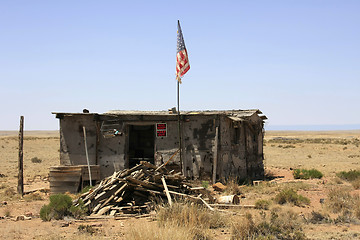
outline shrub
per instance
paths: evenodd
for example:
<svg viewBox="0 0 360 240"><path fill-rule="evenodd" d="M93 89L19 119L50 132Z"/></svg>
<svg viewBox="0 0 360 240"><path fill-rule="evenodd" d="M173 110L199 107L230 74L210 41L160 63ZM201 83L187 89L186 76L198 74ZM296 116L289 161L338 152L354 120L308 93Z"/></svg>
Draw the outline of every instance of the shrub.
<svg viewBox="0 0 360 240"><path fill-rule="evenodd" d="M279 193L276 195L274 200L279 204L283 204L288 203L293 204L297 206L309 205L310 204L310 200L307 198L301 195L297 194L297 193L295 190L291 189L286 189L284 190L283 190Z"/></svg>
<svg viewBox="0 0 360 240"><path fill-rule="evenodd" d="M303 169L294 169L293 174L294 178L297 179L312 179L316 178L321 179L323 176L323 174L319 171L315 169L309 169L311 170Z"/></svg>
<svg viewBox="0 0 360 240"><path fill-rule="evenodd" d="M308 219L307 217L307 222L314 224L329 223L331 223L331 219L329 215L327 214L319 213L321 212L312 211L309 215Z"/></svg>
<svg viewBox="0 0 360 240"><path fill-rule="evenodd" d="M32 157L34 158L31 158L31 162L34 163L41 163L42 161L42 160L36 157Z"/></svg>
<svg viewBox="0 0 360 240"><path fill-rule="evenodd" d="M206 190L207 189L209 185L209 181L202 181L202 188L203 186Z"/></svg>
<svg viewBox="0 0 360 240"><path fill-rule="evenodd" d="M360 178L360 171L358 170L351 170L349 171L342 171L336 174L338 177L344 180L351 181L353 181L359 178Z"/></svg>
<svg viewBox="0 0 360 240"><path fill-rule="evenodd" d="M80 199L77 206L72 205L69 210L73 217L77 219L79 219L83 218L86 214L88 209L85 207L83 201Z"/></svg>
<svg viewBox="0 0 360 240"><path fill-rule="evenodd" d="M44 205L41 209L40 212L40 216L43 221L49 221L53 218L59 220L57 219L62 219L63 217L71 214L70 209L72 205L72 201L71 197L65 194L56 194L51 196L50 197L50 202L48 205Z"/></svg>
<svg viewBox="0 0 360 240"><path fill-rule="evenodd" d="M271 202L269 200L265 200L261 199L259 201L258 199L255 203L255 208L258 209L268 210Z"/></svg>
<svg viewBox="0 0 360 240"><path fill-rule="evenodd" d="M52 218L52 212L51 214L52 210L51 207L48 205L43 205L43 206L40 211L40 218L44 221L50 221Z"/></svg>
<svg viewBox="0 0 360 240"><path fill-rule="evenodd" d="M343 184L343 181L338 177L336 177L331 180L336 184Z"/></svg>
<svg viewBox="0 0 360 240"><path fill-rule="evenodd" d="M88 192L95 187L93 186L87 185L89 186L84 187L80 192L80 194L83 194Z"/></svg>
<svg viewBox="0 0 360 240"><path fill-rule="evenodd" d="M348 212L352 212L355 208L360 202L360 198L358 197L352 196L346 189L334 188L336 189L331 189L328 194L327 207L334 213Z"/></svg>

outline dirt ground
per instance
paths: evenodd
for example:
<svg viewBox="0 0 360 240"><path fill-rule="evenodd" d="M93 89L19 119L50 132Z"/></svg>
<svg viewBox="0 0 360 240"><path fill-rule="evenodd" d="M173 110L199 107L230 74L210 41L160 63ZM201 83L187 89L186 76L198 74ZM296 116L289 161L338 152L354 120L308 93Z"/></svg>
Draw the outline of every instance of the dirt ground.
<svg viewBox="0 0 360 240"><path fill-rule="evenodd" d="M24 170L25 192L37 189L45 189L40 191L20 197L16 194L18 154L18 137L16 132L0 132L0 233L1 239L129 239L129 231L140 226L156 226L156 221L152 218L134 218L119 220L110 219L94 220L82 220L66 219L58 221L43 222L39 217L40 209L44 204L48 204L49 194L46 190L49 186L48 177L50 166L59 165L59 132L32 131L34 132L26 132L24 142ZM360 192L349 183L336 178L336 172L355 169L360 170L360 131L307 132L283 131L268 131L265 135L265 144L264 149L266 174L276 178L271 181L264 182L258 186L245 186L241 188L245 197L241 199L241 204L253 204L259 199L273 199L280 186L286 185L298 190L298 193L310 199L310 205L303 207L290 206L286 205L281 208L290 208L305 218L313 211L319 212L326 211L321 201L327 201L327 196L330 190L337 187L347 189L351 194L359 196ZM340 223L304 224L303 231L309 239L353 239L360 238L360 223ZM296 168L317 169L325 175L322 179L302 180L294 180L291 171ZM213 239L232 239L228 229L214 230ZM81 231L81 226L90 226L96 230L95 234ZM259 211L255 209L245 210L239 208L238 213L243 214L246 210L255 213ZM25 215L27 220L15 219Z"/></svg>

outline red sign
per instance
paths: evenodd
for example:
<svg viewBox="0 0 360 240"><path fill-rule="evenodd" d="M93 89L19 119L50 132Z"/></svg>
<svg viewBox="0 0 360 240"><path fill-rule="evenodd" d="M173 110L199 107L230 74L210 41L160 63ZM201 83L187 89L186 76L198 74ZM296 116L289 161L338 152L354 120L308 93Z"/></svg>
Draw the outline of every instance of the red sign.
<svg viewBox="0 0 360 240"><path fill-rule="evenodd" d="M156 133L157 137L166 137L167 135L167 124L165 123L157 123L156 126Z"/></svg>
<svg viewBox="0 0 360 240"><path fill-rule="evenodd" d="M164 130L165 129L166 131L166 123L158 123L157 126L157 130Z"/></svg>

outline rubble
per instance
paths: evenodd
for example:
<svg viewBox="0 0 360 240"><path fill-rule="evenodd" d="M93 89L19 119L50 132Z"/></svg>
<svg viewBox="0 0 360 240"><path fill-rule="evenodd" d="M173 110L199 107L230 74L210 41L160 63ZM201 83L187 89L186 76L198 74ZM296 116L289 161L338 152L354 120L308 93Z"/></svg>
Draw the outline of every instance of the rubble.
<svg viewBox="0 0 360 240"><path fill-rule="evenodd" d="M163 165L158 167L143 160L141 163L130 169L127 169L117 172L103 180L96 186L87 192L83 194L74 202L75 206L79 206L81 202L86 206L91 217L99 217L104 215L115 216L120 216L124 214L148 214L154 207L154 202L167 202L171 205L171 198L184 198L206 205L210 210L214 210L206 201L213 203L214 201L209 192L203 188L192 188L185 180L181 173L174 173L174 170L168 171Z"/></svg>

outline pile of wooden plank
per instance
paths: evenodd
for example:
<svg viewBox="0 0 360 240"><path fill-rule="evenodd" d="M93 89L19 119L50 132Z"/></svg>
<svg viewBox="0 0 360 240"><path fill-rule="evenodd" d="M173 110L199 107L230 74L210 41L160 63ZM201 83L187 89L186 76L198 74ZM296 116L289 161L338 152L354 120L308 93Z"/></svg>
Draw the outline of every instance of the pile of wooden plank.
<svg viewBox="0 0 360 240"><path fill-rule="evenodd" d="M211 208L202 197L206 196L208 201L212 201L207 194L201 194L202 188L192 188L189 184L185 183L183 176L179 173L174 173L174 171L167 171L163 166L157 167L147 162L142 162L132 168L116 172L111 176L103 180L96 186L89 191L81 195L75 203L77 206L81 201L88 208L90 216L100 216L104 215L117 216L123 214L147 213L154 208L154 202L159 201L167 202L171 205L171 198L176 196L186 198L200 202Z"/></svg>

